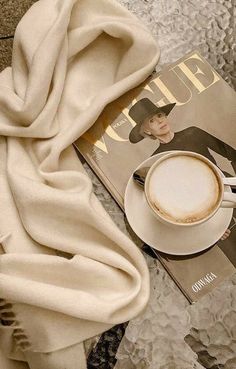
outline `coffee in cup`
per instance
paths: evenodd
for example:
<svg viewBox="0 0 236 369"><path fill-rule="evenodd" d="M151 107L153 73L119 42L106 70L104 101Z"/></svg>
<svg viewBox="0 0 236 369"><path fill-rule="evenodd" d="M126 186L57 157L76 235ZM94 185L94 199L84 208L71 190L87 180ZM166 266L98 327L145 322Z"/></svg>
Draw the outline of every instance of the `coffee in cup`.
<svg viewBox="0 0 236 369"><path fill-rule="evenodd" d="M209 219L218 210L222 203L224 192L224 185L221 174L216 166L202 155L190 152L178 151L163 156L153 164L148 173L145 182L145 193L147 202L154 213L160 220L170 224L187 226L199 224ZM236 204L235 198L234 204Z"/></svg>

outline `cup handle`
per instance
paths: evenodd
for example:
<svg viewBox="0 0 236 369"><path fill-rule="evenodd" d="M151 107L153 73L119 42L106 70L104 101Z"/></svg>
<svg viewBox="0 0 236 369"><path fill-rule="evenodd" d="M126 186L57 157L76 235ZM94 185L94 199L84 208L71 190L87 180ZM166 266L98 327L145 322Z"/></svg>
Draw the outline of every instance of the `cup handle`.
<svg viewBox="0 0 236 369"><path fill-rule="evenodd" d="M228 192L224 192L223 200L221 206L221 207L226 208L236 208L236 193ZM223 177L222 180L224 185L232 186L236 186L236 177Z"/></svg>
<svg viewBox="0 0 236 369"><path fill-rule="evenodd" d="M221 204L221 207L226 208L236 208L236 194L234 193L229 192L225 192L223 198L223 200Z"/></svg>
<svg viewBox="0 0 236 369"><path fill-rule="evenodd" d="M226 185L232 186L236 186L236 177L223 177L222 180L223 180L223 184Z"/></svg>

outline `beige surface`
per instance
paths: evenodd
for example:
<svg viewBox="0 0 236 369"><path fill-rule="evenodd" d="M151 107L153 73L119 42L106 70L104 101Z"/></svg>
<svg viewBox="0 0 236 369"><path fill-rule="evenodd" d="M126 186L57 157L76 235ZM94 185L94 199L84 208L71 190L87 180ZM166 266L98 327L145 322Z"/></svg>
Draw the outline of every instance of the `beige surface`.
<svg viewBox="0 0 236 369"><path fill-rule="evenodd" d="M2 39L4 40L0 40L0 71L1 71L7 66L11 65L12 51L12 49L13 39Z"/></svg>
<svg viewBox="0 0 236 369"><path fill-rule="evenodd" d="M12 50L13 38L10 36L13 36L15 32L15 29L20 20L25 13L34 2L37 2L34 0L0 0L0 72L6 67L11 65L12 55ZM4 39L4 37L9 37L8 39Z"/></svg>
<svg viewBox="0 0 236 369"><path fill-rule="evenodd" d="M130 13L113 0L100 0L99 3L92 0L42 0L30 8L17 29L14 42L12 68L5 69L0 75L0 204L0 242L4 251L1 256L0 291L1 336L0 345L6 356L18 360L26 359L31 369L63 369L67 364L70 369L85 368L86 364L82 354L77 356L80 343L117 324L130 320L143 310L149 300L149 273L144 257L134 243L116 227L93 193L92 183L78 159L72 145L94 122L106 105L130 89L140 84L153 70L159 58L159 49L147 29ZM69 258L58 256L58 251L70 254Z"/></svg>
<svg viewBox="0 0 236 369"><path fill-rule="evenodd" d="M0 37L13 35L15 31L15 29L19 21L28 9L36 0L0 0Z"/></svg>
<svg viewBox="0 0 236 369"><path fill-rule="evenodd" d="M236 335L235 331L236 301L236 285L235 278L224 285L212 295L203 300L200 305L195 305L191 313L191 319L184 310L187 304L183 297L161 266L158 264L159 276L157 280L158 270L154 270L153 275L158 286L153 290L153 309L145 321L146 316L141 316L138 322L134 321L130 326L119 353L119 368L125 369L148 368L158 369L163 363L165 369L170 367L177 369L186 368L190 369L202 367L197 361L196 352L201 363L206 368L213 368L235 369ZM181 1L169 1L169 6L166 5L166 0L151 0L147 1L139 0L121 0L121 2L142 18L143 22L149 26L155 36L159 35L159 40L162 51L161 65L168 64L198 46L201 52L230 84L235 86L235 77L233 77L232 38L234 33L232 29L233 19L230 15L233 2L228 0L185 2ZM107 210L124 232L127 226L122 213L100 183L94 177L94 185L97 193ZM10 46L12 41L0 41L0 69L10 64L11 56ZM16 18L20 17L18 10L30 2L14 0L0 1L0 8L8 6L9 11ZM181 328L178 321L187 317L191 320L191 330L187 340L193 351L189 351L186 345L182 351L184 343L183 338L186 333L184 329L189 326L189 321L184 322ZM4 26L7 31L14 31L14 24L10 18L10 23ZM224 342L227 332L229 336L233 334L232 345L227 340L227 347ZM17 4L12 13L10 7L11 3ZM170 323L173 328L170 335L166 327L170 329ZM191 18L186 15L191 7ZM153 315L155 316L157 325L153 324ZM156 298L161 304L160 309L156 302ZM215 17L219 17L219 22L214 21ZM98 368L105 369L102 363ZM163 298L160 302L160 293ZM210 311L213 306L215 311ZM5 23L0 22L0 26Z"/></svg>

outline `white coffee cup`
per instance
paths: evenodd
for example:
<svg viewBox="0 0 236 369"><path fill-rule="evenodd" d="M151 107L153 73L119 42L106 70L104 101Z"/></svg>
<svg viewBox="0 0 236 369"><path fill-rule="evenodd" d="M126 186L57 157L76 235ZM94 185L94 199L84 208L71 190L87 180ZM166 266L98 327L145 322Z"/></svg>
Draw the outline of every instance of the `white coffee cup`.
<svg viewBox="0 0 236 369"><path fill-rule="evenodd" d="M223 174L212 162L202 155L193 152L185 151L176 151L163 156L154 163L149 170L145 179L145 185L144 187L146 200L150 208L158 220L170 225L187 227L197 225L207 221L217 212L220 207L236 207L236 195L230 191L225 191L224 186L236 186L236 177L225 178Z"/></svg>

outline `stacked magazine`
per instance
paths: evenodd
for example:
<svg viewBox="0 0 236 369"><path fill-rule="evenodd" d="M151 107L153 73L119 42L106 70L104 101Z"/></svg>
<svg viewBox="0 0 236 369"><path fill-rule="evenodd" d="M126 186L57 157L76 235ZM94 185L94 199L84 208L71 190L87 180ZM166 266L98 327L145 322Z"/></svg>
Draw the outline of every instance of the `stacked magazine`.
<svg viewBox="0 0 236 369"><path fill-rule="evenodd" d="M197 152L205 156L221 169L225 176L235 176L236 170L236 94L230 87L197 51L193 51L158 74L153 75L146 81L107 106L91 129L75 142L75 146L91 167L123 210L124 210L124 197L127 184L136 168L148 158L159 153L172 150L183 150ZM190 255L176 256L161 252L156 248L144 244L144 249L149 250L158 257L165 268L191 303L196 301L235 272L236 260L236 208L231 221L225 233L217 243L201 252ZM175 103L168 117L173 139L167 144L148 136L137 129L139 123L130 109L142 99L147 99L158 107L162 107L171 103Z"/></svg>

